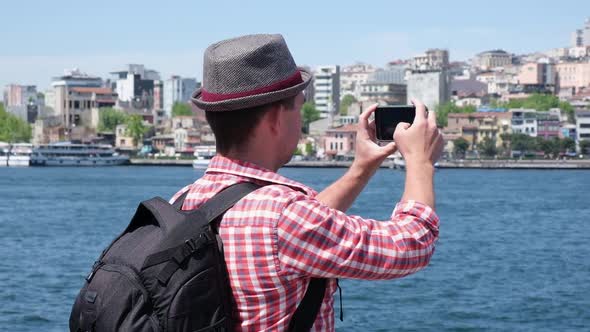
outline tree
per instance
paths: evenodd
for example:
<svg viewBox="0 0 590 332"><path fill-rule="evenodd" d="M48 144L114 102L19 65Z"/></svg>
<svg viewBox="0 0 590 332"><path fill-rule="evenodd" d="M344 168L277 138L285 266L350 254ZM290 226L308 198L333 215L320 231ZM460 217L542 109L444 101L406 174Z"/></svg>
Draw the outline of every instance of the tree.
<svg viewBox="0 0 590 332"><path fill-rule="evenodd" d="M584 140L583 140L579 142L580 149L582 154L590 153L590 141Z"/></svg>
<svg viewBox="0 0 590 332"><path fill-rule="evenodd" d="M0 141L13 142L29 142L31 138L32 134L32 129L30 125L21 119L16 116L5 111L3 104L0 103Z"/></svg>
<svg viewBox="0 0 590 332"><path fill-rule="evenodd" d="M181 103L177 102L173 104L172 112L172 116L191 116L194 114L193 113L190 107L187 103Z"/></svg>
<svg viewBox="0 0 590 332"><path fill-rule="evenodd" d="M485 137L482 142L481 147L480 145L480 150L485 156L492 157L496 155L497 153L496 143L495 139L492 139L488 137Z"/></svg>
<svg viewBox="0 0 590 332"><path fill-rule="evenodd" d="M99 120L98 131L105 131L114 132L118 124L126 123L128 116L124 113L120 111L116 110L112 108L101 108L99 111Z"/></svg>
<svg viewBox="0 0 590 332"><path fill-rule="evenodd" d="M357 102L356 98L353 96L349 94L348 94L343 97L341 102L340 105L340 115L347 115L348 113L348 109L353 103Z"/></svg>
<svg viewBox="0 0 590 332"><path fill-rule="evenodd" d="M567 137L560 141L560 143L561 151L566 152L571 151L575 151L575 145L576 147L575 141L571 138Z"/></svg>
<svg viewBox="0 0 590 332"><path fill-rule="evenodd" d="M508 149L509 146L511 142L511 136L513 136L509 133L503 133L499 135L502 140L502 145L503 149Z"/></svg>
<svg viewBox="0 0 590 332"><path fill-rule="evenodd" d="M464 157L466 152L469 147L469 142L465 139L463 137L459 137L453 141L454 145L454 153L459 156Z"/></svg>
<svg viewBox="0 0 590 332"><path fill-rule="evenodd" d="M446 127L448 123L448 114L453 113L472 113L476 111L476 107L471 105L466 106L464 107L460 107L456 105L452 102L446 102L435 107L436 115L436 122L439 127Z"/></svg>
<svg viewBox="0 0 590 332"><path fill-rule="evenodd" d="M305 133L309 133L309 124L319 119L320 119L320 113L311 102L305 102L301 110L303 126L303 130Z"/></svg>
<svg viewBox="0 0 590 332"><path fill-rule="evenodd" d="M512 134L510 138L511 145L511 149L517 151L521 151L523 155L527 152L533 152L537 150L537 143L535 138L529 136L521 133Z"/></svg>
<svg viewBox="0 0 590 332"><path fill-rule="evenodd" d="M309 156L310 155L315 155L315 151L314 151L312 143L308 142L305 146L305 154Z"/></svg>
<svg viewBox="0 0 590 332"><path fill-rule="evenodd" d="M143 135L147 132L148 128L144 125L142 116L138 115L139 114L135 114L128 117L127 122L127 135L131 136L133 140L133 144L136 148L138 144L143 138Z"/></svg>
<svg viewBox="0 0 590 332"><path fill-rule="evenodd" d="M558 153L559 149L559 142L555 142L554 140L548 140L543 137L537 137L536 140L537 148L541 151L543 151L544 155L547 156L552 157Z"/></svg>

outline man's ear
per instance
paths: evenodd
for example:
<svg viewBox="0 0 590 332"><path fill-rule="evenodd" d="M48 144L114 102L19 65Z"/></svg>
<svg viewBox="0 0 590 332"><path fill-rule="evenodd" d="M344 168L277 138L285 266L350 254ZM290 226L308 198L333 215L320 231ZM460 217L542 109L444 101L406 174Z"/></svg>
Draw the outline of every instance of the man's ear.
<svg viewBox="0 0 590 332"><path fill-rule="evenodd" d="M264 120L270 131L270 133L274 136L278 136L281 131L281 126L285 124L281 124L281 118L280 114L281 110L282 107L278 106L274 106L269 109L264 116Z"/></svg>

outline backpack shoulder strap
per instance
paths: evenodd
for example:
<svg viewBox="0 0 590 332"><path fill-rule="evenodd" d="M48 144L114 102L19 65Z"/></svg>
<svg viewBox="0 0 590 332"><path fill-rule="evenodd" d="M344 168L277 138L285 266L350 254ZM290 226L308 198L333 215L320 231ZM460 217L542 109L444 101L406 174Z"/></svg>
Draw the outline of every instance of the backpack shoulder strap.
<svg viewBox="0 0 590 332"><path fill-rule="evenodd" d="M323 278L312 278L309 283L307 290L294 315L293 315L289 324L288 331L292 332L299 331L309 331L313 325L319 312L325 294L327 279Z"/></svg>
<svg viewBox="0 0 590 332"><path fill-rule="evenodd" d="M226 188L207 201L200 207L198 209L203 215L209 224L210 224L234 205L241 199L250 193L261 187L262 186L249 182L242 182L230 186Z"/></svg>
<svg viewBox="0 0 590 332"><path fill-rule="evenodd" d="M190 188L186 191L182 194L182 195L178 197L176 201L172 204L175 209L177 210L181 210L185 200L190 190Z"/></svg>
<svg viewBox="0 0 590 332"><path fill-rule="evenodd" d="M197 209L188 211L180 211L187 216L186 222L179 224L170 231L163 242L162 250L148 256L145 260L142 266L142 270L149 267L169 260L181 251L183 256L191 254L185 250L187 233L196 237L198 242L193 245L198 247L211 241L208 236L202 237L200 235L203 231L203 227L208 227L211 225L212 230L217 231L212 223L216 220L241 199L261 186L252 183L244 182L229 186L208 200ZM186 195L185 192L173 205L181 207ZM173 273L178 266L170 265L170 273L166 274L166 278ZM168 279L163 277L164 280Z"/></svg>

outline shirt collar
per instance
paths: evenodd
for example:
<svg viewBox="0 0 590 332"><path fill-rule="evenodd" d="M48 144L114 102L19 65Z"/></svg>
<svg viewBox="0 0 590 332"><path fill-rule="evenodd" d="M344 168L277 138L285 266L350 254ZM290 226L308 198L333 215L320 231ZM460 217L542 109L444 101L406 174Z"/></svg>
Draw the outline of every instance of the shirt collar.
<svg viewBox="0 0 590 332"><path fill-rule="evenodd" d="M243 177L259 180L265 182L284 185L302 191L308 195L315 196L316 192L312 189L302 184L287 178L273 171L250 162L229 158L219 155L217 155L212 158L206 171L206 174L219 173L231 174Z"/></svg>

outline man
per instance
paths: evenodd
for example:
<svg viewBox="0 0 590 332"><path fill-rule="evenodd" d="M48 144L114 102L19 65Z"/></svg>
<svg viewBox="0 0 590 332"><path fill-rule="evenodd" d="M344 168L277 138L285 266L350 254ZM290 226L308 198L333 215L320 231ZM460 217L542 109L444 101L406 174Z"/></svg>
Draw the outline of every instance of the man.
<svg viewBox="0 0 590 332"><path fill-rule="evenodd" d="M204 53L203 87L193 94L192 103L206 111L206 117L215 135L218 155L213 158L204 176L175 195L172 200L189 191L183 206L184 210L195 209L224 188L239 182L253 182L264 186L245 197L225 214L219 228L238 318L237 331L278 331L287 329L291 318L307 289L310 278L329 278L322 305L313 326L314 331L334 331L333 295L336 289L336 278L385 279L400 277L416 272L428 264L438 236L438 218L434 212L433 165L442 151L442 138L436 126L433 112L427 115L423 104L416 102L416 118L414 124L400 124L395 131L395 142L384 146L376 145L374 123L368 121L375 105L360 115L355 160L344 176L319 194L306 186L279 175L275 172L290 160L299 140L301 125L301 108L305 100L302 92L312 79L308 72L296 66L284 40L281 35L250 35L219 42L210 46ZM401 151L406 161L406 182L403 197L388 221L377 221L344 214L386 157L397 150Z"/></svg>

